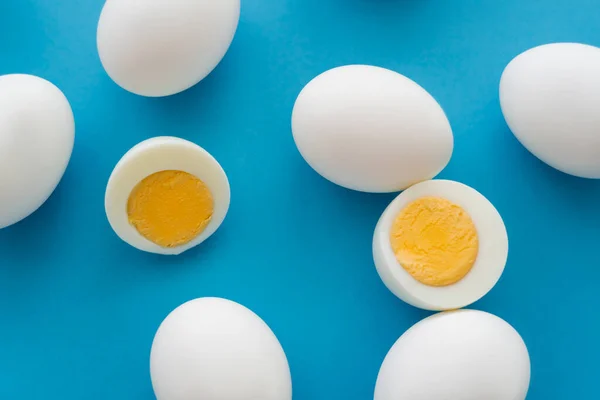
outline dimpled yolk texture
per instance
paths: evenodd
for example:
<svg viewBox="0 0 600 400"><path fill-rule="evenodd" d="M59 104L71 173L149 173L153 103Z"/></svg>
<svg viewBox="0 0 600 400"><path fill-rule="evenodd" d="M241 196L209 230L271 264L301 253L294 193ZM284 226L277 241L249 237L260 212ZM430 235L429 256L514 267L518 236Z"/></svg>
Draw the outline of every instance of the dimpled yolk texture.
<svg viewBox="0 0 600 400"><path fill-rule="evenodd" d="M210 222L214 209L212 195L206 184L196 177L186 172L169 170L158 172L147 177L137 184L130 195L127 206L127 210L129 221L142 236L160 246L170 248L186 244L198 236Z"/></svg>
<svg viewBox="0 0 600 400"><path fill-rule="evenodd" d="M443 198L431 197L425 197L416 200L406 206L398 215L393 224L390 235L391 245L398 262L413 278L422 283L431 286L445 286L453 284L461 280L472 268L477 256L479 244L475 226L471 218L466 211L459 206Z"/></svg>

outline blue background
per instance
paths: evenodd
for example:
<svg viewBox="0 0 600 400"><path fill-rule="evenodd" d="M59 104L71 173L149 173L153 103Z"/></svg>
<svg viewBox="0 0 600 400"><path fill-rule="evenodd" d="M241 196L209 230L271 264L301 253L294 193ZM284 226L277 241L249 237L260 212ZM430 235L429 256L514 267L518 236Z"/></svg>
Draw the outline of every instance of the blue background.
<svg viewBox="0 0 600 400"><path fill-rule="evenodd" d="M375 271L371 256L371 236L378 217L395 195L372 195L348 191L327 182L310 169L295 149L290 130L290 115L296 95L312 77L332 67L350 63L368 63L396 70L419 82L443 105L455 132L455 153L442 177L461 181L478 189L495 204L505 220L510 238L510 256L504 276L490 294L472 307L498 314L516 327L527 342L532 360L531 400L600 399L598 383L600 276L598 249L600 236L600 183L566 176L542 164L519 145L506 127L499 108L498 85L502 69L515 55L535 45L556 41L578 41L600 46L600 17L597 0L243 0L240 28L229 52L215 72L191 90L169 98L149 99L129 94L113 84L102 69L96 50L95 33L102 0L1 0L0 5L0 73L32 73L50 80L63 90L72 104L77 124L76 145L67 173L51 199L36 214L0 233L0 399L152 400L147 361L153 336L162 319L180 303L200 296L220 296L238 301L257 312L274 330L286 351L290 363L296 400L371 399L379 366L389 348L406 329L429 313L405 305L385 289ZM105 185L116 162L135 143L156 135L176 135L199 143L222 163L232 185L232 206L224 224L209 241L182 256L171 258L141 253L118 240L106 221L103 205Z"/></svg>

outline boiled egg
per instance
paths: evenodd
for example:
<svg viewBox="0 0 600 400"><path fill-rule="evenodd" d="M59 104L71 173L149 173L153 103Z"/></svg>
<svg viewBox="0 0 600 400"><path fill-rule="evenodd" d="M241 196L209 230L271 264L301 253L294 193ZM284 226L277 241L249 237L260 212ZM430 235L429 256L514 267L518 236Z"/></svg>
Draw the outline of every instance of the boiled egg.
<svg viewBox="0 0 600 400"><path fill-rule="evenodd" d="M484 312L472 310L459 310L435 314L415 324L398 339L385 357L377 378L374 400L514 400L525 400L528 391L530 379L530 360L527 348L519 333L509 324L497 316Z"/></svg>
<svg viewBox="0 0 600 400"><path fill-rule="evenodd" d="M0 76L0 228L4 228L22 220L38 209L51 195L64 174L73 150L75 129L73 112L66 97L55 85L39 77L19 74Z"/></svg>
<svg viewBox="0 0 600 400"><path fill-rule="evenodd" d="M244 306L228 300L217 298L201 298L187 302L171 312L159 327L152 344L150 366L152 384L157 400L292 400L292 382L287 358L276 336L262 319Z"/></svg>
<svg viewBox="0 0 600 400"><path fill-rule="evenodd" d="M175 255L198 245L212 235L222 223L228 210L230 199L230 189L227 177L219 163L206 151L194 143L176 137L156 137L142 142L135 146L124 155L113 170L106 189L105 202L106 215L113 229L121 239L132 246L144 251L160 254Z"/></svg>
<svg viewBox="0 0 600 400"><path fill-rule="evenodd" d="M237 28L240 14L240 0L149 0L145 1L133 0L108 0L105 4L99 20L97 32L97 45L101 61L108 75L121 87L136 94L155 97L171 95L185 90L193 86L207 76L217 65L225 55L232 41Z"/></svg>
<svg viewBox="0 0 600 400"><path fill-rule="evenodd" d="M503 114L510 129L518 140L534 155L547 164L563 172L580 177L600 179L600 87L600 48L578 43L554 43L540 46L527 50L513 59L504 70L500 84L500 101Z"/></svg>
<svg viewBox="0 0 600 400"><path fill-rule="evenodd" d="M416 307L431 310L446 310L464 307L483 297L496 283L502 274L507 260L508 250L508 237L502 218L493 205L477 191L461 183L445 180L431 180L416 184L398 195L386 209L378 221L373 238L373 254L377 272L389 290L402 300Z"/></svg>
<svg viewBox="0 0 600 400"><path fill-rule="evenodd" d="M418 182L430 179L439 173L449 162L453 149L453 134L448 120L439 104L426 90L410 79L394 71L367 65L350 65L336 68L323 73L312 80L301 91L294 105L292 117L293 137L300 153L309 165L318 173L332 182L347 188L367 192L392 192L402 190Z"/></svg>

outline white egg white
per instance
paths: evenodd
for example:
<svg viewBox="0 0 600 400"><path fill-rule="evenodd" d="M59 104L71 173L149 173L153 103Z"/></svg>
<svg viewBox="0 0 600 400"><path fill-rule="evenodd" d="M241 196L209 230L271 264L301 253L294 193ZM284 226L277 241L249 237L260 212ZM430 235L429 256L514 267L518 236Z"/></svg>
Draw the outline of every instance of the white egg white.
<svg viewBox="0 0 600 400"><path fill-rule="evenodd" d="M448 164L453 151L453 136L451 127L445 113L438 103L426 90L410 79L396 72L378 67L366 65L349 65L332 69L317 76L302 89L295 103L292 115L292 127L293 137L300 153L305 160L317 173L334 183L350 189L366 192L395 192L421 181L433 178Z"/></svg>
<svg viewBox="0 0 600 400"><path fill-rule="evenodd" d="M525 400L529 387L531 366L527 347L519 334L510 324L498 317L485 312L473 310L460 310L435 314L415 324L400 337L388 352L378 374L373 400L439 400L443 399L478 400Z"/></svg>
<svg viewBox="0 0 600 400"><path fill-rule="evenodd" d="M240 304L220 298L199 298L185 303L171 312L161 324L153 340L150 358L150 371L152 384L157 400L292 400L292 382L287 358L276 336L265 322L253 312Z"/></svg>
<svg viewBox="0 0 600 400"><path fill-rule="evenodd" d="M68 165L74 145L75 125L73 113L67 98L55 85L39 77L20 74L0 75L0 229L12 225L27 217L35 211L46 201L56 188Z"/></svg>
<svg viewBox="0 0 600 400"><path fill-rule="evenodd" d="M498 281L504 270L508 254L508 238L506 228L500 215L492 204L482 195L474 189L457 182L445 180L431 180L416 184L398 195L386 209L380 218L376 227L373 240L373 250L374 260L377 271L387 288L405 302L419 308L430 310L448 310L464 307L476 301L489 292ZM444 198L462 207L470 216L476 228L479 242L479 251L475 262L471 270L463 279L451 285L440 287L426 285L413 278L397 261L390 242L390 231L397 214L410 203L420 198L430 196Z"/></svg>
<svg viewBox="0 0 600 400"><path fill-rule="evenodd" d="M222 223L227 213L230 202L230 186L226 175L219 163L205 150L199 146L183 139L172 137L156 137L142 142L130 149L121 159L115 167L108 181L105 198L105 211L111 226L115 232L123 241L140 250L153 253L168 255L176 255L196 246L212 235ZM129 222L127 212L127 204L129 196L136 185L149 175L166 170L178 170L194 175L205 183L213 196L214 204L214 211L210 222L200 235L188 243L177 247L169 248L162 247L143 237Z"/></svg>
<svg viewBox="0 0 600 400"><path fill-rule="evenodd" d="M171 95L190 88L208 75L217 65L225 55L232 41L237 28L240 14L240 0L154 0L150 1L130 0L108 0L105 4L100 17L97 32L97 45L100 58L107 73L118 85L135 94L154 97Z"/></svg>

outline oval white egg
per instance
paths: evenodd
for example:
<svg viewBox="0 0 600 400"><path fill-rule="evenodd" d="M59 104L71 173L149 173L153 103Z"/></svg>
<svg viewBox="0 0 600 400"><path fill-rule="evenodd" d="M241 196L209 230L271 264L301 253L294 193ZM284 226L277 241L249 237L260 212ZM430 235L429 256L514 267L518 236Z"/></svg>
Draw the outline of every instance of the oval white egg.
<svg viewBox="0 0 600 400"><path fill-rule="evenodd" d="M9 226L27 217L39 208L51 195L61 179L70 159L74 143L75 124L72 110L67 99L61 91L51 83L41 78L29 75L14 74L0 76L0 172L0 229Z"/></svg>
<svg viewBox="0 0 600 400"><path fill-rule="evenodd" d="M528 391L530 379L530 360L526 346L518 332L505 321L491 314L473 310L460 310L448 312L439 313L420 321L403 334L392 347L385 358L378 375L374 396L374 400L432 400L437 399L484 400L525 400Z"/></svg>
<svg viewBox="0 0 600 400"><path fill-rule="evenodd" d="M214 233L224 220L230 204L230 188L227 177L219 163L201 147L191 142L176 137L156 137L142 142L130 149L121 159L113 170L106 188L105 205L106 214L112 228L123 241L140 250L159 254L176 255L200 244ZM184 244L172 247L166 247L150 240L141 234L131 222L131 217L128 213L128 205L132 194L137 186L147 178L162 171L181 171L202 181L212 196L212 213L206 226L193 238ZM173 204L160 200L159 207L168 207L151 211L159 214L160 222L169 224L170 212L181 211L167 208ZM194 207L201 206L182 198L180 202L174 206L194 213ZM180 229L176 225L173 229Z"/></svg>
<svg viewBox="0 0 600 400"><path fill-rule="evenodd" d="M332 69L314 78L300 93L295 103L292 118L293 137L302 156L313 169L327 179L346 188L367 192L392 192L402 190L418 182L432 178L440 172L449 162L453 149L453 137L450 125L441 107L431 95L415 82L396 72L378 67L363 65L351 65Z"/></svg>
<svg viewBox="0 0 600 400"><path fill-rule="evenodd" d="M585 178L600 178L600 86L600 48L576 43L554 43L533 48L515 57L504 70L500 84L500 101L503 114L509 127L518 140L533 154L547 164L565 173Z"/></svg>
<svg viewBox="0 0 600 400"><path fill-rule="evenodd" d="M397 196L386 209L378 221L373 238L373 253L376 269L383 282L390 291L405 302L419 308L430 310L446 310L464 307L476 301L489 292L498 281L504 270L508 254L508 237L502 218L495 208L485 197L475 190L458 182L443 180L431 180L414 185ZM398 254L392 246L392 230L397 219L403 210L425 199L442 199L469 216L477 242L477 251L473 250L473 259L465 275L451 284L435 286L418 279L399 261ZM460 246L461 233L453 233L458 229L452 215L445 225L435 226L437 218L442 224L444 216L442 209L423 227L418 226L419 221L408 221L412 224L402 232L405 237L399 237L400 243L414 241L411 246L416 247L417 256L415 269L426 278L435 278L434 273L444 274L445 262L454 254L442 251L435 255L431 255L433 262L441 265L424 266L427 258L431 256L423 252L443 250L450 245L459 246L456 252L465 251ZM413 219L422 218L418 213L408 217ZM449 240L435 243L440 238ZM409 230L416 226L414 231Z"/></svg>
<svg viewBox="0 0 600 400"><path fill-rule="evenodd" d="M149 1L127 0L108 0L105 4L99 21L97 33L97 45L101 61L108 75L121 87L136 94L154 97L171 95L185 90L193 86L207 76L217 65L225 55L233 39L238 24L240 13L240 0L221 0L217 1L205 0L155 0Z"/></svg>
<svg viewBox="0 0 600 400"><path fill-rule="evenodd" d="M292 400L291 376L286 356L277 338L263 320L247 308L231 301L217 298L202 298L187 302L176 309L163 321L155 336L152 346L150 364L152 384L157 400L246 400L250 399L271 400Z"/></svg>

